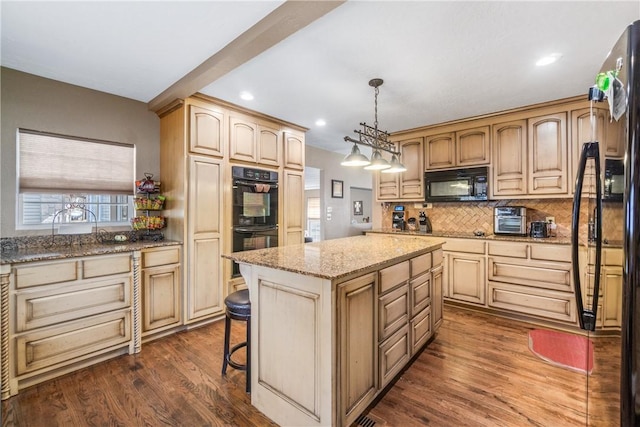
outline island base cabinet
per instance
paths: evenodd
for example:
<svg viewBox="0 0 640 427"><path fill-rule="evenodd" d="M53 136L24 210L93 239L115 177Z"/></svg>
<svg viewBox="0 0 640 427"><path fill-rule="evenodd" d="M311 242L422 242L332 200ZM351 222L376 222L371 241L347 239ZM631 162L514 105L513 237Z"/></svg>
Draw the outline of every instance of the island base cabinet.
<svg viewBox="0 0 640 427"><path fill-rule="evenodd" d="M380 345L379 353L380 363L380 379L381 381L380 388L383 388L399 373L409 360L411 348L410 347L409 327L405 324L402 328L395 333Z"/></svg>
<svg viewBox="0 0 640 427"><path fill-rule="evenodd" d="M411 356L415 355L433 335L433 328L432 326L433 322L431 313L432 313L431 307L427 307L410 321L410 330Z"/></svg>
<svg viewBox="0 0 640 427"><path fill-rule="evenodd" d="M377 392L377 342L378 328L376 322L376 274L369 274L338 285L337 295L338 307L338 322L340 329L339 348L339 357L340 389L345 391L340 397L342 410L341 417L343 426L350 426L359 414L370 404Z"/></svg>

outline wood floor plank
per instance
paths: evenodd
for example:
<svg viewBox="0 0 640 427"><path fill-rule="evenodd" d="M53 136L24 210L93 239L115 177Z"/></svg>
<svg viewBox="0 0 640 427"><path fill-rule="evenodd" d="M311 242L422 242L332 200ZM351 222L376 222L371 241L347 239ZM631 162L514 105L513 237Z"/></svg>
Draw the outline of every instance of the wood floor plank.
<svg viewBox="0 0 640 427"><path fill-rule="evenodd" d="M443 324L435 338L381 399L365 414L379 426L438 426L518 427L522 426L559 427L585 425L587 408L585 404L586 376L546 363L528 351L527 333L533 326L523 323L445 305ZM245 391L245 373L229 367L227 376L221 376L224 324L218 323L176 334L143 345L142 352L136 355L125 355L46 382L22 391L16 396L2 402L2 426L32 427L73 426L275 426L253 406ZM587 425L611 427L606 420L614 419L619 412L618 397L620 361L613 351L619 344L619 338L599 338L594 340L595 352L609 354L609 361L593 366L601 375L588 378L598 400L592 400L590 409L594 414ZM232 342L243 342L245 330L238 322L232 330ZM242 351L235 355L242 362L244 355Z"/></svg>

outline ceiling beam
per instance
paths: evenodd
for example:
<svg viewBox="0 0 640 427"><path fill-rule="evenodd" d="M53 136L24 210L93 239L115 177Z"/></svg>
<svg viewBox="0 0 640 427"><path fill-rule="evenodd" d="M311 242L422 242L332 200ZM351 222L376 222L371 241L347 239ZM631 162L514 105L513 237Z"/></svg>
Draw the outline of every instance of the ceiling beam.
<svg viewBox="0 0 640 427"><path fill-rule="evenodd" d="M158 112L179 100L187 98L226 74L318 19L345 2L345 0L335 1L308 1L288 0L223 48L150 101L148 105L150 110Z"/></svg>

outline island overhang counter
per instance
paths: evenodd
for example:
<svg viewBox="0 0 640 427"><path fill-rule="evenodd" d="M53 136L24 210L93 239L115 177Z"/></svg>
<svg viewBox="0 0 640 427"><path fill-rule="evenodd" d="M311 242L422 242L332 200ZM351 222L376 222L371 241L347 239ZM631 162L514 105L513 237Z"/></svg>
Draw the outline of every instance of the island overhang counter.
<svg viewBox="0 0 640 427"><path fill-rule="evenodd" d="M368 235L222 255L239 263L241 273L249 289L251 304L251 399L254 406L279 425L349 426L384 388L428 342L439 326L442 318L442 245L445 239L428 237L411 238L382 235Z"/></svg>

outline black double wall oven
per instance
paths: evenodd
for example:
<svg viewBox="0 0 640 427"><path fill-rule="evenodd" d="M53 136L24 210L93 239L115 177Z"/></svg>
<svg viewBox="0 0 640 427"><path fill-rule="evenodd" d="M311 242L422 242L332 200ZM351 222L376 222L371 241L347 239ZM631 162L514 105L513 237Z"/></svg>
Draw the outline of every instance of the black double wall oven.
<svg viewBox="0 0 640 427"><path fill-rule="evenodd" d="M233 188L232 192L233 204L233 252L237 252L278 246L278 172L234 166L232 168ZM233 277L240 277L239 266L235 261L233 267Z"/></svg>

